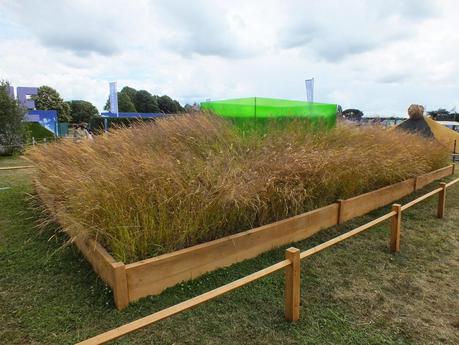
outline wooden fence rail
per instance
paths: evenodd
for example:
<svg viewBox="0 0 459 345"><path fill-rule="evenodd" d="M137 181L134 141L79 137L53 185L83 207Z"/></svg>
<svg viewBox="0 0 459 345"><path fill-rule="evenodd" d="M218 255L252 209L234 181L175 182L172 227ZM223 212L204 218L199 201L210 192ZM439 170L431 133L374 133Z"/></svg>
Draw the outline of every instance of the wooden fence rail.
<svg viewBox="0 0 459 345"><path fill-rule="evenodd" d="M440 187L404 205L396 204L392 205L392 211L350 231L302 252L296 248L288 248L285 253L286 259L259 271L210 291L132 322L106 332L81 342L76 345L90 345L103 344L109 341L113 340L196 306L278 271L285 268L285 316L288 321L295 321L299 319L300 299L300 260L306 258L347 239L357 235L391 218L389 249L393 252L398 252L400 248L401 216L403 211L428 198L438 193L439 197L437 217L442 218L444 214L446 202L446 192L447 188L459 182L459 178L448 183L440 182Z"/></svg>
<svg viewBox="0 0 459 345"><path fill-rule="evenodd" d="M34 166L30 165L26 165L28 166L14 166L4 167L0 167L0 170L8 170L25 169L34 168Z"/></svg>

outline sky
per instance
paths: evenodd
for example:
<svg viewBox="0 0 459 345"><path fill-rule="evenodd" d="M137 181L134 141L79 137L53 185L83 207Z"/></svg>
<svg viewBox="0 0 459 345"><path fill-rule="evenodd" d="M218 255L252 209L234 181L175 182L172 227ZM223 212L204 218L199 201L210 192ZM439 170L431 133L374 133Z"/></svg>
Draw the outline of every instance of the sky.
<svg viewBox="0 0 459 345"><path fill-rule="evenodd" d="M459 1L453 0L335 0L266 0L262 1L238 0L196 0L190 1L160 0L76 0L66 1L0 0L0 79L8 80L13 86L33 86L48 85L57 89L65 100L78 99L88 100L102 110L109 92L108 83L117 80L118 90L127 85L159 95L167 94L184 104L201 101L254 96L306 100L305 79L315 77L314 101L339 104L344 108L359 108L369 115L404 115L408 106L413 103L422 104L428 109L459 107Z"/></svg>

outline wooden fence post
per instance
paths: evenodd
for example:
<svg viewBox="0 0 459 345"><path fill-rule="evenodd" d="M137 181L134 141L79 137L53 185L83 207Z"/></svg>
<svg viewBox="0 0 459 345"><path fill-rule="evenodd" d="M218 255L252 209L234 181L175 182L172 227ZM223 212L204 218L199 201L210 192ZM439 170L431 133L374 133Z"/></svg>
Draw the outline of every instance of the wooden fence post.
<svg viewBox="0 0 459 345"><path fill-rule="evenodd" d="M127 307L129 303L129 298L127 282L126 271L125 264L121 262L117 262L112 264L114 277L115 286L113 288L113 292L115 304L118 310L121 310Z"/></svg>
<svg viewBox="0 0 459 345"><path fill-rule="evenodd" d="M438 218L442 218L444 217L446 201L446 184L445 182L441 182L439 187L443 189L439 192L438 208L437 211L437 216Z"/></svg>
<svg viewBox="0 0 459 345"><path fill-rule="evenodd" d="M401 212L401 205L399 204L393 204L392 207L392 211L396 212L396 213L393 217L392 215L391 223L391 227L390 248L391 252L399 252L400 250L400 244Z"/></svg>
<svg viewBox="0 0 459 345"><path fill-rule="evenodd" d="M456 160L456 155L455 157L457 144L456 138L454 141L453 154L453 158L452 160L454 164ZM454 174L454 171L453 172Z"/></svg>
<svg viewBox="0 0 459 345"><path fill-rule="evenodd" d="M342 224L344 221L343 222L344 212L344 200L342 199L338 199L337 201L339 205L338 210L338 222L337 220L338 225Z"/></svg>
<svg viewBox="0 0 459 345"><path fill-rule="evenodd" d="M300 295L300 250L292 247L286 250L285 255L286 259L291 260L291 265L286 267L285 282L285 316L287 320L291 321L295 321L299 319Z"/></svg>

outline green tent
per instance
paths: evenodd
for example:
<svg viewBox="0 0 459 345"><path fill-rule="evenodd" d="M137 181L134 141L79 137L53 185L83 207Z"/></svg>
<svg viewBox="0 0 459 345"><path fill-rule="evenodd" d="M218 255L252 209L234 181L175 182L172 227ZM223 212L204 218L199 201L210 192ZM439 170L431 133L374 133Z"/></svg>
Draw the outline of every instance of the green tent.
<svg viewBox="0 0 459 345"><path fill-rule="evenodd" d="M335 104L315 103L302 101L279 99L253 97L249 98L232 99L217 101L201 102L201 109L213 111L218 115L223 117L232 119L237 124L243 124L250 122L260 123L270 119L306 119L312 122L320 122L325 124L330 127L335 125L336 121L337 105Z"/></svg>

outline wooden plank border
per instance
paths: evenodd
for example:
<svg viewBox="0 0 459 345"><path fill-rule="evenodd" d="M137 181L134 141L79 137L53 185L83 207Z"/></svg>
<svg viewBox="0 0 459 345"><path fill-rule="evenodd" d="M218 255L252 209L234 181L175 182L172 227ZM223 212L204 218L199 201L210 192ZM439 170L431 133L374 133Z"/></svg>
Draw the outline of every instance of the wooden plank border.
<svg viewBox="0 0 459 345"><path fill-rule="evenodd" d="M244 260L255 257L260 254L277 247L307 238L321 230L336 225L338 217L338 203L334 204L296 216L267 225L187 248L130 264L126 265L126 270L130 302L149 295L158 294L166 288L173 286L180 282L196 278L205 273L220 268L225 267Z"/></svg>
<svg viewBox="0 0 459 345"><path fill-rule="evenodd" d="M367 193L348 199L341 201L340 223L345 222L353 218L364 215L371 211L389 204L404 197L415 191L415 178L412 178L368 193Z"/></svg>
<svg viewBox="0 0 459 345"><path fill-rule="evenodd" d="M128 306L129 300L129 296L127 284L125 263L117 262L98 242L90 238L76 237L73 242L91 265L93 269L99 276L106 283L112 288L116 307L120 310Z"/></svg>
<svg viewBox="0 0 459 345"><path fill-rule="evenodd" d="M4 171L20 169L26 169L35 168L35 166L31 165L27 165L29 166L14 166L4 167L0 167L0 171L1 171L5 170Z"/></svg>
<svg viewBox="0 0 459 345"><path fill-rule="evenodd" d="M454 174L454 168L455 166L456 165L452 164L448 166L431 172L420 176L416 177L416 190L422 189L424 187L434 181L450 175Z"/></svg>
<svg viewBox="0 0 459 345"><path fill-rule="evenodd" d="M436 180L454 173L454 164L444 168L373 191L353 198L348 199L296 216L270 224L177 251L125 265L121 262L117 262L98 242L92 239L75 238L74 242L99 276L113 289L115 304L118 309L123 309L131 302L146 296L158 294L168 287L173 286L180 282L194 279L205 273L251 258L277 247L308 238L323 229L331 227L391 203ZM53 207L52 202L47 201L48 207Z"/></svg>

